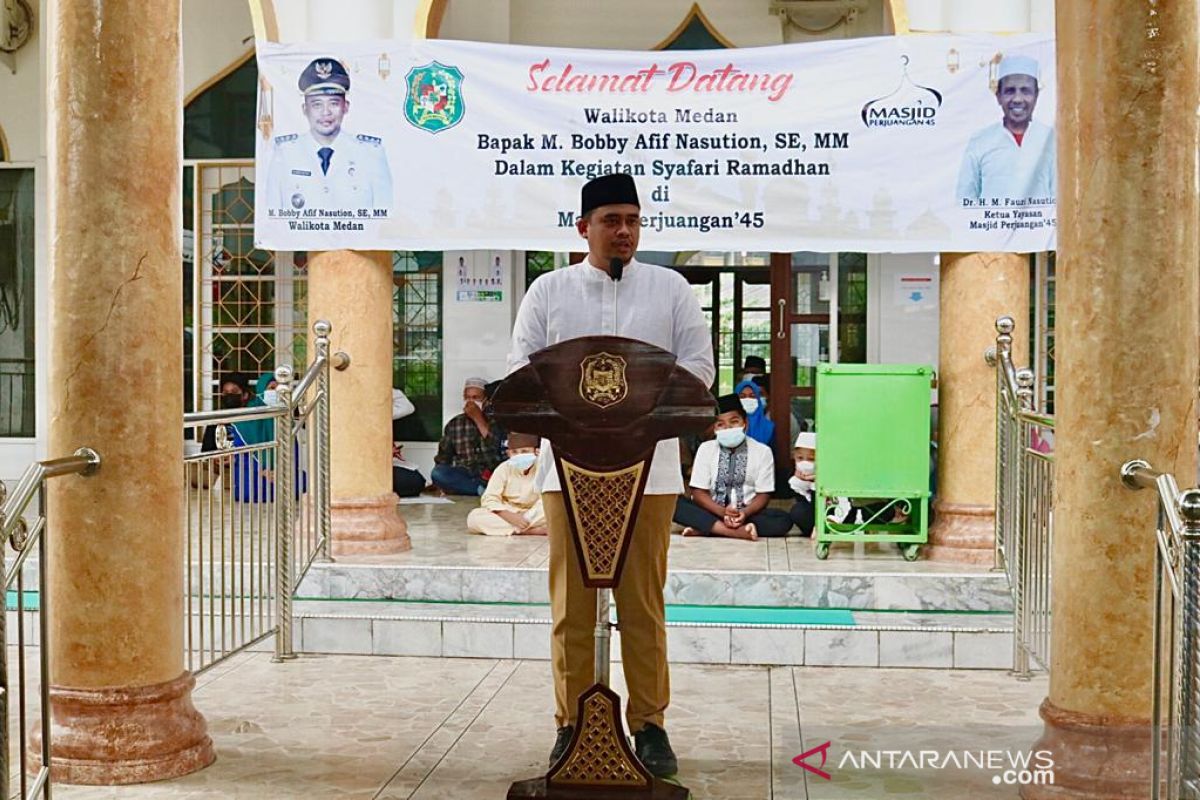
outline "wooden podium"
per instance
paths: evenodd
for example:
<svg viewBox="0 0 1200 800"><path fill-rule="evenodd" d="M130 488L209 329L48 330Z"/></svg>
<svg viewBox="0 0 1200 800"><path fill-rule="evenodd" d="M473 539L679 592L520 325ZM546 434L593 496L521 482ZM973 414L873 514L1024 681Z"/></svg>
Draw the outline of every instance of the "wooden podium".
<svg viewBox="0 0 1200 800"><path fill-rule="evenodd" d="M609 688L611 627L609 609L611 590L619 583L656 445L661 440L707 429L714 419L714 400L700 380L676 364L675 355L647 343L618 337L600 336L567 340L532 354L530 363L507 378L493 398L494 415L507 429L539 435L551 441L569 523L585 586L597 589L595 648L595 683L579 697L574 737L563 756L541 777L512 784L507 798L586 798L592 800L635 797L686 800L688 789L654 778L635 756L625 735L620 698Z"/></svg>

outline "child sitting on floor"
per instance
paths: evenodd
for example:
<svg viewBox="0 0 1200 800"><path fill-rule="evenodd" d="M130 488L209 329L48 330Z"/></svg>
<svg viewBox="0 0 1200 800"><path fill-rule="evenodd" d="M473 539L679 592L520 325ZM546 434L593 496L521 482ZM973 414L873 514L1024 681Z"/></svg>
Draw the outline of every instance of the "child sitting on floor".
<svg viewBox="0 0 1200 800"><path fill-rule="evenodd" d="M547 535L546 521L541 500L535 482L537 457L539 452L539 438L530 434L512 433L508 439L509 458L495 469L481 498L481 507L470 512L467 518L467 526L470 533L498 536L523 535Z"/></svg>
<svg viewBox="0 0 1200 800"><path fill-rule="evenodd" d="M794 447L795 471L789 479L789 486L796 495L796 500L788 514L802 536L811 536L815 524L814 507L816 456L816 432L801 432L796 439Z"/></svg>

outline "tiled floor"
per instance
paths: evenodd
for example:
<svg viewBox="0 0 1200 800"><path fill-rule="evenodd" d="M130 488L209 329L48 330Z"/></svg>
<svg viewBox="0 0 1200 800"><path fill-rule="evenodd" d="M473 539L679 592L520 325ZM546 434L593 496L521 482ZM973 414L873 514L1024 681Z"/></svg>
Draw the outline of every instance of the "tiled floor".
<svg viewBox="0 0 1200 800"><path fill-rule="evenodd" d="M194 700L207 719L220 757L211 768L177 781L123 788L56 787L55 796L77 800L97 798L377 798L391 800L497 800L514 779L538 775L553 738L549 664L529 661L325 656L307 656L279 666L263 654L242 655L202 676ZM667 723L681 761L680 778L698 800L784 799L1017 797L1015 789L995 786L991 772L967 769L855 768L845 760L863 751L892 750L980 751L1028 748L1040 732L1036 710L1047 689L1044 679L1022 684L1004 674L917 670L676 666L672 670L673 700ZM827 781L793 763L794 756L828 742ZM613 671L616 690L625 694L619 668ZM805 761L819 768L819 755Z"/></svg>
<svg viewBox="0 0 1200 800"><path fill-rule="evenodd" d="M975 574L988 572L988 567L921 561L905 562L894 545L835 545L829 558L824 561L816 559L810 539L795 536L751 542L718 538L688 538L673 534L669 554L671 570L707 570L754 571L778 573L806 571L835 572L917 572ZM468 512L478 505L472 498L459 497L451 504L401 505L401 513L407 522L413 547L411 551L395 556L364 559L338 559L344 562L368 561L372 563L432 566L543 567L548 557L546 540L541 537L489 537L466 534L465 520Z"/></svg>

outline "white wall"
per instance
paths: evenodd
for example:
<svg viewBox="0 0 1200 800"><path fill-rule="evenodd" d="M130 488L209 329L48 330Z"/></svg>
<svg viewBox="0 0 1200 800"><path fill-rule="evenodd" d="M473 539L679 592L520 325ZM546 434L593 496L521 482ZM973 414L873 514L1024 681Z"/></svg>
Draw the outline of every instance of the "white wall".
<svg viewBox="0 0 1200 800"><path fill-rule="evenodd" d="M438 36L440 38L499 43L521 42L519 38L512 38L512 15L522 10L531 0L517 0L517 9L512 9L509 0L449 0ZM548 19L562 16L561 12L557 14L552 13Z"/></svg>
<svg viewBox="0 0 1200 800"><path fill-rule="evenodd" d="M871 363L898 364L927 364L937 368L939 349L939 267L937 254L882 254L868 260L868 359ZM928 276L932 278L931 295L926 302L914 302L899 290L899 279L903 276Z"/></svg>
<svg viewBox="0 0 1200 800"><path fill-rule="evenodd" d="M247 0L183 0L182 12L183 30L183 91L185 98L230 64L241 59L252 46L253 29Z"/></svg>
<svg viewBox="0 0 1200 800"><path fill-rule="evenodd" d="M515 280L514 252L490 249L486 251L446 251L443 262L443 423L463 411L462 391L464 380L469 377L481 377L489 381L505 377L511 330L515 315L514 306L510 299ZM457 299L459 290L457 268L460 257L481 272L488 272L495 259L500 257L503 299L499 302L483 302ZM519 270L522 282L524 270L522 262ZM480 288L491 290L495 287L489 285Z"/></svg>
<svg viewBox="0 0 1200 800"><path fill-rule="evenodd" d="M15 55L15 73L0 63L0 97L6 101L0 105L0 125L7 140L9 160L17 162L34 162L43 151L41 137L42 106L40 82L41 72L41 49L45 38L43 32L43 21L40 13L35 12L34 28L28 41Z"/></svg>
<svg viewBox="0 0 1200 800"><path fill-rule="evenodd" d="M1054 0L907 0L909 27L913 33L932 32L970 33L975 32L1010 33L1031 32L1052 32L1054 28Z"/></svg>
<svg viewBox="0 0 1200 800"><path fill-rule="evenodd" d="M368 38L406 37L414 31L419 0L324 0L263 0L272 4L279 29L279 42L299 42L319 39L323 41L350 41ZM247 0L236 0L247 6ZM319 31L319 35L311 35L311 31Z"/></svg>
<svg viewBox="0 0 1200 800"><path fill-rule="evenodd" d="M687 15L694 0L613 0L603 3L556 0L517 0L496 5L511 5L510 24L511 42L523 44L637 50L652 48L671 35ZM712 25L725 37L738 46L757 46L782 43L782 30L778 18L770 14L767 0L705 0L700 5ZM491 5L493 0L450 0L442 32L444 38L464 38L463 33L470 29L465 22Z"/></svg>

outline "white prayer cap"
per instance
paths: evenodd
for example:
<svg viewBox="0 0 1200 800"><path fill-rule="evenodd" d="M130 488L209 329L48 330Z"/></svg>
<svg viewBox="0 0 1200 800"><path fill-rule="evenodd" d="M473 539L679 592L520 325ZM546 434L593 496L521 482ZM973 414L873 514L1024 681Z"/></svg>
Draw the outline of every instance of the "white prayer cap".
<svg viewBox="0 0 1200 800"><path fill-rule="evenodd" d="M1011 75L1027 75L1032 77L1040 83L1040 74L1038 62L1031 57L1015 55L1003 58L999 63L997 81Z"/></svg>
<svg viewBox="0 0 1200 800"><path fill-rule="evenodd" d="M469 377L464 382L464 388L486 388L488 382L486 379L478 377Z"/></svg>
<svg viewBox="0 0 1200 800"><path fill-rule="evenodd" d="M794 447L815 450L816 448L817 434L814 432L800 432L797 438Z"/></svg>

